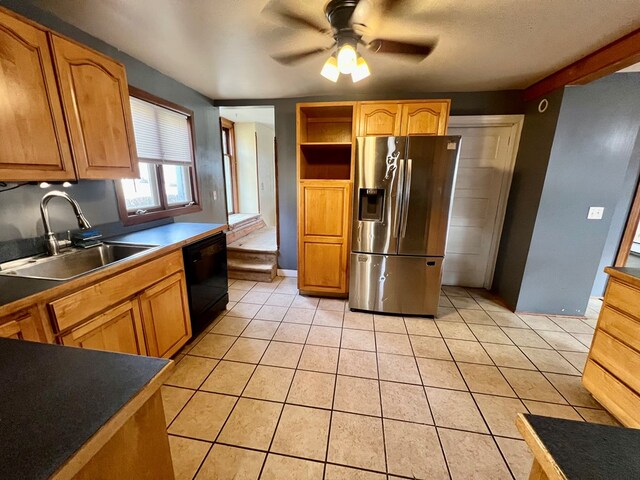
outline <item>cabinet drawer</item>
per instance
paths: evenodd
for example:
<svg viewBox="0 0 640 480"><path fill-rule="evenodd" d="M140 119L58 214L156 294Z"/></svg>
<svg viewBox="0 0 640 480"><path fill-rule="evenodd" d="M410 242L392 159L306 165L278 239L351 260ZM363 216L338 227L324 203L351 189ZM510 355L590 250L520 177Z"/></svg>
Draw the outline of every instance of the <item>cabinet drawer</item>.
<svg viewBox="0 0 640 480"><path fill-rule="evenodd" d="M97 314L114 305L119 303L140 292L157 281L183 269L182 251L178 251L136 267L130 270L97 283L77 292L57 300L49 304L54 327L60 332L77 325L84 320Z"/></svg>
<svg viewBox="0 0 640 480"><path fill-rule="evenodd" d="M621 282L614 278L610 278L605 297L605 304L608 304L636 318L640 318L640 291L631 286Z"/></svg>
<svg viewBox="0 0 640 480"><path fill-rule="evenodd" d="M640 396L623 384L608 372L596 363L589 359L586 364L582 380L583 384L596 399L600 403L626 427L635 428L640 428Z"/></svg>
<svg viewBox="0 0 640 480"><path fill-rule="evenodd" d="M640 370L640 353L620 342L603 331L598 331L594 337L593 344L589 357L596 361L620 380L637 392L640 392L640 376L637 375Z"/></svg>
<svg viewBox="0 0 640 480"><path fill-rule="evenodd" d="M618 312L607 306L602 309L598 325L598 329L604 330L612 336L624 342L640 352L640 322L632 318Z"/></svg>

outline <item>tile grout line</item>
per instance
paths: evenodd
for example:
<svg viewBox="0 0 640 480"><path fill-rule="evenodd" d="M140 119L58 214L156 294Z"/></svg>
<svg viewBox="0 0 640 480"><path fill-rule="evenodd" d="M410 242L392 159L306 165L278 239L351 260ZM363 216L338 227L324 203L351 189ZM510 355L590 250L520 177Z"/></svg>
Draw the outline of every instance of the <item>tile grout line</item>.
<svg viewBox="0 0 640 480"><path fill-rule="evenodd" d="M333 415L335 403L335 399L337 387L339 371L340 360L342 348L342 338L344 329L342 326L341 329L340 340L338 348L338 358L336 363L336 367L334 381L334 385L331 406L329 421L329 426L327 434L327 443L325 451L325 459L323 467L323 478L327 477L326 476L326 470L328 461L328 457L330 445L331 437L331 431L333 419ZM342 324L340 325L344 325L345 312L343 308ZM319 301L318 304L319 307ZM314 316L315 319L315 313Z"/></svg>
<svg viewBox="0 0 640 480"><path fill-rule="evenodd" d="M382 433L383 446L385 470L385 474L389 474L389 467L387 457L386 438L384 424L385 426L384 418L384 414L382 401L381 382L378 346L376 324L375 314L372 314L373 331L374 345L375 350L374 354L376 359L377 379L380 407L380 421ZM404 320L402 320L403 325L404 327Z"/></svg>
<svg viewBox="0 0 640 480"><path fill-rule="evenodd" d="M298 357L292 378L283 401L281 410L268 446L267 451L258 476L258 480L262 475L265 467L269 456L272 452L271 451L275 437L277 433L284 410L286 406L286 401L289 396L296 375L297 369L300 363L304 349L304 345L306 345L306 340L305 338L305 343L302 348ZM311 329L309 328L306 338L309 336ZM291 307L287 307L287 312L288 312ZM264 353L268 350L269 346L268 346ZM283 317L286 316L286 311ZM282 321L279 323L282 324ZM273 453L274 455L277 453Z"/></svg>
<svg viewBox="0 0 640 480"><path fill-rule="evenodd" d="M203 458L205 459L209 456L210 452L228 421L231 415L235 409L240 398L253 398L251 397L242 397L243 393L253 377L269 346L274 342L276 342L302 345L302 350L294 369L294 378L297 371L308 371L299 368L300 362L302 357L302 353L306 345L308 345L307 341L313 325L319 326L332 327L334 326L314 323L315 317L320 309L319 302L313 312L313 318L310 324L308 323L286 322L284 319L289 312L291 308L298 308L293 306L296 296L300 296L299 294L283 293L283 295L293 295L294 299L290 302L288 306L278 305L267 305L266 302L276 293L275 291L279 285L275 289L271 291L265 303L259 305L258 312L265 306L273 306L283 308L285 309L283 317L279 320L264 320L277 322L279 325L274 334L268 341L268 345L257 364L253 364L254 368L251 376L245 385L239 397L237 397L234 406L228 415L216 438ZM236 317L233 315L229 315L230 311L226 311L213 321L211 326L204 333L202 337L194 344L189 346L189 350L182 355L181 360L186 354L194 357L207 358L212 359L217 361L216 365L200 384L198 388L194 391L187 387L168 385L173 387L192 391L193 392L185 404L175 416L167 427L167 429L172 425L177 417L181 414L184 409L192 400L195 394L199 391L206 392L205 390L201 390L202 386L224 358L220 359L213 357L209 357L205 355L195 355L188 353L210 333L220 335L235 336L236 338L226 350L223 356L227 354L240 338L253 338L251 337L241 337L242 334L253 320L256 320L255 315L251 318L241 317ZM357 328L346 328L344 324L345 312L345 306L343 303L342 318L341 326L336 328L340 328L340 341L337 349L338 351L338 362L336 366L336 374L334 384L334 389L330 417L329 429L327 443L327 449L325 454L324 471L326 471L326 465L333 462L328 462L328 453L330 437L330 433L333 411L341 411L339 410L334 410L336 389L337 389L337 375L338 375L341 352L343 350L369 351L371 350L361 350L357 348L343 348L342 343L342 339L345 330L367 331L367 329ZM302 325L308 325L309 327L306 338L304 343L288 341L276 340L274 338L277 333L277 331L283 323L297 324ZM226 333L219 334L221 333L212 332L212 330L224 317L238 318L242 318L249 321L247 324L238 335L233 335ZM500 331L510 339L521 354L522 354L531 361L524 351L523 352L522 347L512 340L504 329L507 325L499 325L491 315L492 311L486 310L482 306L473 295L469 294L471 299L477 303L479 307L478 311L482 311L489 316L496 326L500 328ZM462 318L463 322L453 322L456 323L462 323L467 326L472 333L476 343L480 344L481 348L488 354L488 353L484 347L484 343L490 344L507 345L507 344L496 342L481 342L473 329L470 328L470 325L475 325L475 322L469 322L462 317L459 311L461 307L457 307L451 302L453 306L452 309ZM382 399L380 378L379 371L378 350L375 323L374 319L374 327L373 331L376 360L376 364L378 372L378 381L380 406L382 410ZM282 416L285 404L289 404L287 400L293 384L293 379L292 379L280 413L280 415L270 443L269 450L265 456L265 460L262 468L264 468L264 463L266 463L266 458L270 452L280 420ZM503 367L505 368L509 368L526 371L534 371L541 374L552 386L559 394L561 398L566 399L564 395L548 379L545 371L541 370L536 364L533 364L534 370L526 369L522 369L515 367ZM406 323L403 317L403 325L405 329L405 332L399 335L406 335L410 345L419 375L419 367L417 363L418 358L415 354L411 340L411 336L406 327ZM383 445L385 449L385 462L387 472L388 468L386 457L386 440L384 437L384 413L381 411L381 417L371 416L363 414L355 414L376 418L380 418L383 425ZM544 349L537 347L529 347L536 349L548 351L552 351L559 355L565 360L567 360L562 353L564 350L558 350L554 347L550 345L550 349ZM469 388L465 378L461 375L465 384L475 403L486 425L486 420L478 406L474 396ZM543 402L558 405L568 406L576 412L576 407L570 402L568 400L566 404L557 404L554 402ZM450 354L450 350L445 338L440 331L440 337L432 337L430 334L425 337L437 338L441 338L444 342ZM571 377L575 377L578 375L573 375L562 372L549 372L547 373ZM559 324L558 326L560 329L581 344L583 343L575 337L569 332L565 330ZM540 336L535 328L531 328L529 325L525 328L517 327L511 327L534 332ZM489 354L489 358L493 361L493 367L498 369L507 383L510 385L504 376L500 368L496 366L493 359ZM473 362L457 362L452 355L453 362L456 363L457 370L461 374L458 363L469 363L476 364ZM495 437L513 438L492 434L489 427L489 433L483 435L488 435L494 437L494 444L495 442ZM590 407L579 407L589 410L600 411L601 409ZM490 396L509 398L514 398L490 393ZM346 465L347 467L367 471L367 469ZM403 420L403 422L422 425L426 425L419 422L410 422ZM518 400L522 402L523 398L516 392L515 393ZM234 360L224 360L226 361L240 363L247 363L252 364L249 362L237 362ZM391 379L390 382L401 384L406 382L399 382ZM504 460L506 460L498 445L497 447ZM242 298L254 288L255 284L250 290L246 291ZM364 378L353 375L346 375L347 377ZM465 432L469 432L468 430L460 429L449 429L454 430L459 430ZM289 456L294 458L298 458L293 455L281 454L284 456ZM320 407L308 407L324 410L326 410ZM539 402L542 400L529 399L533 401ZM324 348L336 348L323 345ZM320 373L314 370L307 370L309 371L318 373ZM445 390L456 390L454 389L442 388ZM439 427L436 426L434 421L434 425L437 431ZM203 461L197 471L199 471L204 461ZM511 468L508 463L505 462L510 470ZM394 355L406 356L400 354L395 353ZM303 457L299 457L307 460L314 461ZM234 446L237 448L246 448L244 447ZM416 335L419 337L423 337L424 335ZM193 440L204 441L200 439L195 439ZM477 325L484 325L481 323L477 323ZM567 363L571 364L575 369L575 366L569 362ZM450 427L440 427L445 429ZM412 385L414 384L407 383L407 385ZM239 302L235 302L234 306ZM304 309L308 311L312 309ZM552 319L548 319L554 323ZM541 337L543 341L547 341ZM569 353L573 351L565 351ZM575 352L579 354L583 352ZM427 359L431 357L423 357ZM286 369L290 367L282 367ZM441 387L433 387L437 389ZM234 395L226 395L230 397ZM264 399L256 399L260 401ZM277 404L281 402L273 402ZM182 435L174 435L178 437ZM442 450L442 445L440 441L441 448ZM445 293L444 296L448 298ZM425 387L423 384L423 391ZM527 409L525 404L525 409ZM448 470L448 462L447 465Z"/></svg>
<svg viewBox="0 0 640 480"><path fill-rule="evenodd" d="M409 340L410 346L412 350L417 371L421 381L421 388L428 406L430 415L433 422L433 427L435 431L438 442L440 446L442 457L444 461L445 466L450 479L453 478L450 470L449 463L447 460L442 441L436 423L426 390L426 386L424 384L424 380L422 379L422 375L414 349L412 340L409 334ZM408 329L406 325L406 319L402 317L403 322L408 335ZM437 324L435 322L435 317L433 318L434 324L439 331ZM442 341L444 342L446 347L446 342Z"/></svg>

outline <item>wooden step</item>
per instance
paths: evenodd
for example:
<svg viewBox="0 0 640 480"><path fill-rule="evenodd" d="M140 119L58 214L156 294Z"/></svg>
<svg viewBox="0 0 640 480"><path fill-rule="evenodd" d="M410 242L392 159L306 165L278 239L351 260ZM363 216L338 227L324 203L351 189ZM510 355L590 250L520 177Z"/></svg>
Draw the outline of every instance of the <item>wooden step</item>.
<svg viewBox="0 0 640 480"><path fill-rule="evenodd" d="M255 231L265 227L266 225L264 221L259 214L256 216L233 225L227 233L227 245L228 245L250 234Z"/></svg>
<svg viewBox="0 0 640 480"><path fill-rule="evenodd" d="M228 277L234 279L240 279L266 282L270 282L277 276L277 264L273 262L259 263L251 260L247 261L246 260L229 258L228 261Z"/></svg>

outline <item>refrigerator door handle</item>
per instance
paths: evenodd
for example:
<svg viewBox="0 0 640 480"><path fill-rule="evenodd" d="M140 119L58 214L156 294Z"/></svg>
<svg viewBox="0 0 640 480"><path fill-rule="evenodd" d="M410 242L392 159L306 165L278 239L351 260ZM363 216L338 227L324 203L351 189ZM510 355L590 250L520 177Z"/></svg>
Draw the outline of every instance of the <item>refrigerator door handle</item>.
<svg viewBox="0 0 640 480"><path fill-rule="evenodd" d="M405 168L405 163L404 159L400 159L397 187L398 191L396 197L395 205L394 222L392 231L392 235L397 238L398 226L398 222L401 214L400 209L402 203L403 191L402 189L403 185L404 172Z"/></svg>
<svg viewBox="0 0 640 480"><path fill-rule="evenodd" d="M404 193L403 208L401 224L401 237L404 238L406 234L410 196L412 175L412 159L407 159L407 164L406 179L404 183Z"/></svg>

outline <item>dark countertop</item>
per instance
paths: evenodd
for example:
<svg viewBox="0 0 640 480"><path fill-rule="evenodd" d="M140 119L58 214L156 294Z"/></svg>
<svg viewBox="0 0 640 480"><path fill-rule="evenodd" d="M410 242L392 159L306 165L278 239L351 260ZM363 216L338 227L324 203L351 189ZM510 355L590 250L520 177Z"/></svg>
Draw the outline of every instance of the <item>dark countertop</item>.
<svg viewBox="0 0 640 480"><path fill-rule="evenodd" d="M0 306L5 305L56 286L63 282L62 281L15 277L0 275Z"/></svg>
<svg viewBox="0 0 640 480"><path fill-rule="evenodd" d="M198 223L183 223L178 222L170 224L109 238L107 241L113 242L142 245L163 246L182 242L190 238L201 235L209 231L219 229L226 228L225 224Z"/></svg>
<svg viewBox="0 0 640 480"><path fill-rule="evenodd" d="M524 416L567 479L585 480L636 479L640 478L640 430L568 420L525 414Z"/></svg>
<svg viewBox="0 0 640 480"><path fill-rule="evenodd" d="M640 268L626 267L609 267L611 270L640 279Z"/></svg>
<svg viewBox="0 0 640 480"><path fill-rule="evenodd" d="M61 467L95 433L117 412L142 390L144 386L168 364L170 360L132 355L127 355L9 339L0 339L0 383L2 390L0 397L0 478L5 480L47 478Z"/></svg>
<svg viewBox="0 0 640 480"><path fill-rule="evenodd" d="M114 242L155 246L166 246L176 244L188 244L194 238L215 230L221 231L227 227L223 224L201 223L173 223L104 239L105 242ZM0 275L0 307L63 284L71 280L49 280L15 277Z"/></svg>

